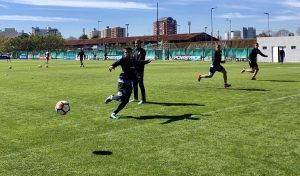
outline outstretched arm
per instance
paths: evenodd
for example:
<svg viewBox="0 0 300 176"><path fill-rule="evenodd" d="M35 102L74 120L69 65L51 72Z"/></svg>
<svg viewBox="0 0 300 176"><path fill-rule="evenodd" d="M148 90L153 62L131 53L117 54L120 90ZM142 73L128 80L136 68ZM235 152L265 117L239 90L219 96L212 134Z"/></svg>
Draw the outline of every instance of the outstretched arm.
<svg viewBox="0 0 300 176"><path fill-rule="evenodd" d="M144 65L149 63L153 60L150 59L148 60L143 60L137 61L141 64L145 64Z"/></svg>
<svg viewBox="0 0 300 176"><path fill-rule="evenodd" d="M264 57L268 57L268 56L264 54L259 50L258 49L258 54L259 54Z"/></svg>

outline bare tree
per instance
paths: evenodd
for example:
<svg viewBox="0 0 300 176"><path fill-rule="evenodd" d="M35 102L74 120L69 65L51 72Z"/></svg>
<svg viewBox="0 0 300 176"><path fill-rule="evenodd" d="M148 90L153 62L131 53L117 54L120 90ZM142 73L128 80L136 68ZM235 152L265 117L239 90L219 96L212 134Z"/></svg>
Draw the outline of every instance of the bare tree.
<svg viewBox="0 0 300 176"><path fill-rule="evenodd" d="M296 34L300 36L300 27L298 27L296 31Z"/></svg>
<svg viewBox="0 0 300 176"><path fill-rule="evenodd" d="M286 29L282 29L278 31L273 33L273 36L277 37L282 36L289 36L289 35L291 32Z"/></svg>

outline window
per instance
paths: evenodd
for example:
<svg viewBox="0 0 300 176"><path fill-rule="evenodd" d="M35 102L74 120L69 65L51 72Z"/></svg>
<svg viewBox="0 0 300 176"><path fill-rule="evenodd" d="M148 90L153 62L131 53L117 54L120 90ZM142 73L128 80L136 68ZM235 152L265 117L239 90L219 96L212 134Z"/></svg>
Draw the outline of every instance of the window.
<svg viewBox="0 0 300 176"><path fill-rule="evenodd" d="M266 50L267 48L267 46L263 46L263 50Z"/></svg>
<svg viewBox="0 0 300 176"><path fill-rule="evenodd" d="M291 46L291 49L296 49L296 46Z"/></svg>

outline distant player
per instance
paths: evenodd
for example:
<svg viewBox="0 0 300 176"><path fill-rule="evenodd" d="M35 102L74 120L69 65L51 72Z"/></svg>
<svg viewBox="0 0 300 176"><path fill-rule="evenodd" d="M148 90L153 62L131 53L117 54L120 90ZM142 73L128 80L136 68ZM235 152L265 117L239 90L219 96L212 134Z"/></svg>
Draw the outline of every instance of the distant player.
<svg viewBox="0 0 300 176"><path fill-rule="evenodd" d="M280 55L279 62L282 63L284 62L285 52L283 49L283 47L279 52L279 57Z"/></svg>
<svg viewBox="0 0 300 176"><path fill-rule="evenodd" d="M117 108L110 116L110 118L114 119L118 119L119 117L117 116L118 112L122 110L126 105L129 101L130 97L132 93L132 82L136 80L136 77L134 65L134 61L132 57L132 49L130 48L125 48L124 51L124 56L119 60L115 62L108 68L110 72L118 66L122 66L122 72L119 76L118 83L118 92L116 96L112 95L109 96L105 101L106 104L113 100L116 100L121 102Z"/></svg>
<svg viewBox="0 0 300 176"><path fill-rule="evenodd" d="M80 67L85 67L83 63L83 59L84 60L86 56L84 51L81 47L81 49L77 56L79 56L81 66L80 64Z"/></svg>
<svg viewBox="0 0 300 176"><path fill-rule="evenodd" d="M252 80L256 80L256 76L259 70L259 68L257 62L257 56L258 54L264 57L268 57L269 56L265 55L258 49L259 45L260 44L256 43L249 56L249 64L250 68L248 69L243 68L241 72L241 73L248 72L253 73Z"/></svg>
<svg viewBox="0 0 300 176"><path fill-rule="evenodd" d="M6 58L7 60L7 62L11 62L11 60L12 54L10 53L8 53Z"/></svg>
<svg viewBox="0 0 300 176"><path fill-rule="evenodd" d="M48 65L50 57L50 52L46 51L48 52L45 53L46 65Z"/></svg>
<svg viewBox="0 0 300 176"><path fill-rule="evenodd" d="M231 86L231 84L228 84L227 81L227 73L225 69L221 64L226 62L221 60L222 55L221 46L218 44L216 47L216 49L214 55L212 59L212 63L210 67L210 70L208 74L201 75L199 74L197 78L198 82L199 81L203 78L212 78L214 74L216 71L221 72L222 72L224 81L224 87L227 88Z"/></svg>

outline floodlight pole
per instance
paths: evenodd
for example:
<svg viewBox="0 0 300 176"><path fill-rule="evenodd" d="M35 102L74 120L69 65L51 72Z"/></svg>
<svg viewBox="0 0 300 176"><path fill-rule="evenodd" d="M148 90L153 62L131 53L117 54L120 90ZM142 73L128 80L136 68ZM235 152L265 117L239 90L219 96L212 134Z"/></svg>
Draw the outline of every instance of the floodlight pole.
<svg viewBox="0 0 300 176"><path fill-rule="evenodd" d="M156 17L157 15L156 28L156 41L157 39L155 54L155 59L158 59L158 53L159 39L159 28L158 13L158 1L157 4L157 12Z"/></svg>
<svg viewBox="0 0 300 176"><path fill-rule="evenodd" d="M216 8L211 8L211 41L213 41L213 10Z"/></svg>
<svg viewBox="0 0 300 176"><path fill-rule="evenodd" d="M268 35L270 38L270 34L269 21L269 16L270 14L266 12L267 13L263 13L267 15L268 19Z"/></svg>
<svg viewBox="0 0 300 176"><path fill-rule="evenodd" d="M98 30L99 32L99 27L100 25L99 26L100 22L103 22L99 20L98 20Z"/></svg>
<svg viewBox="0 0 300 176"><path fill-rule="evenodd" d="M226 21L229 21L230 25L228 38L230 41L231 37L231 19L226 19Z"/></svg>

